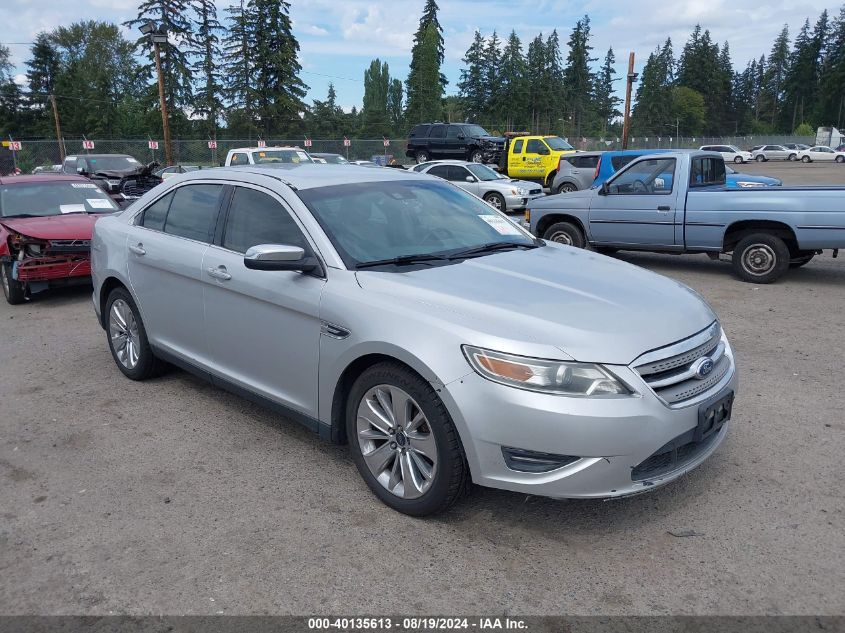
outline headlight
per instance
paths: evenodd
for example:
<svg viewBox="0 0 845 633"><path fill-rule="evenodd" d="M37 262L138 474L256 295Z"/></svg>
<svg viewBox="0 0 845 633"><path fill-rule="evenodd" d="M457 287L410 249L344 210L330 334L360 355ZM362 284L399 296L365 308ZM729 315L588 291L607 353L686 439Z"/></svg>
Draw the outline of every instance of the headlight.
<svg viewBox="0 0 845 633"><path fill-rule="evenodd" d="M538 359L508 354L465 345L462 349L468 361L475 371L483 377L494 382L527 390L573 396L605 397L632 394L631 390L604 368L596 364Z"/></svg>
<svg viewBox="0 0 845 633"><path fill-rule="evenodd" d="M512 188L511 191L513 195L524 196L528 195L528 190L523 188Z"/></svg>
<svg viewBox="0 0 845 633"><path fill-rule="evenodd" d="M107 180L108 183L111 188L115 188L119 187L120 183L120 180Z"/></svg>

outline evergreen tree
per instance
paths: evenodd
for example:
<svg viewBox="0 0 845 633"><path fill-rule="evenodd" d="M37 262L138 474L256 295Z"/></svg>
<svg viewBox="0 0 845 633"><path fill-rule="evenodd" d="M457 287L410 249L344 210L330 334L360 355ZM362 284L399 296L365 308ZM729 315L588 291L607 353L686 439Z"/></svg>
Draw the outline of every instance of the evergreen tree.
<svg viewBox="0 0 845 633"><path fill-rule="evenodd" d="M774 129L779 114L783 95L783 89L790 63L788 26L784 25L783 29L776 39L765 65L765 74L763 78L763 87L761 93L761 119L764 115Z"/></svg>
<svg viewBox="0 0 845 633"><path fill-rule="evenodd" d="M350 134L352 128L347 129L344 112L336 103L337 98L334 86L331 82L328 87L327 97L325 101L314 100L307 117L307 125L306 134L316 138L327 138L334 139L339 138L345 134Z"/></svg>
<svg viewBox="0 0 845 633"><path fill-rule="evenodd" d="M59 55L48 33L41 31L36 37L30 49L30 59L25 62L28 69L26 73L30 93L26 101L34 116L34 125L33 132L39 136L54 135L54 130L50 120L52 116L49 95L53 93L56 79L59 69Z"/></svg>
<svg viewBox="0 0 845 633"><path fill-rule="evenodd" d="M483 57L483 78L485 90L485 105L484 112L487 124L495 128L498 124L498 113L495 106L499 103L501 43L495 30L485 46Z"/></svg>
<svg viewBox="0 0 845 633"><path fill-rule="evenodd" d="M435 0L427 0L415 35L411 55L411 62L406 84L406 109L405 116L409 124L437 120L441 117L442 107L441 100L447 81L440 70L444 57L444 44L441 26L437 16L438 7Z"/></svg>
<svg viewBox="0 0 845 633"><path fill-rule="evenodd" d="M387 107L388 119L392 128L394 136L405 136L403 107L404 91L402 80L394 78L390 80L387 96Z"/></svg>
<svg viewBox="0 0 845 633"><path fill-rule="evenodd" d="M13 76L14 67L10 60L10 49L4 45L0 44L0 133L4 139L10 136L21 137L25 123L23 97L20 88L15 82Z"/></svg>
<svg viewBox="0 0 845 633"><path fill-rule="evenodd" d="M541 32L529 44L526 58L528 91L529 97L528 110L529 116L529 129L536 132L539 127L539 122L545 109L545 96L548 88L544 84L546 77L545 71L547 64L546 59L547 51Z"/></svg>
<svg viewBox="0 0 845 633"><path fill-rule="evenodd" d="M388 120L388 94L390 83L389 68L386 62L382 63L379 59L374 59L364 74L364 89L361 134L366 138L377 138L390 135L391 126Z"/></svg>
<svg viewBox="0 0 845 633"><path fill-rule="evenodd" d="M222 96L223 87L220 67L221 51L220 34L225 30L218 20L216 6L213 0L191 0L195 15L193 23L196 34L189 49L195 60L191 68L197 83L196 90L193 96L193 107L194 113L205 118L205 133L212 137L216 137L218 120L223 109Z"/></svg>
<svg viewBox="0 0 845 633"><path fill-rule="evenodd" d="M467 50L463 59L465 66L461 71L458 85L463 111L467 118L472 121L478 121L488 107L484 68L485 46L485 41L480 32L476 30L473 41Z"/></svg>
<svg viewBox="0 0 845 633"><path fill-rule="evenodd" d="M165 99L171 121L171 127L175 136L188 131L189 125L184 109L192 104L192 78L188 51L193 41L192 23L189 17L190 13L189 0L142 0L138 8L137 17L124 23L125 27L135 30L140 26L152 22L168 32L168 41L159 45L160 50ZM153 45L148 35L141 35L136 41L136 48L147 53L148 63L141 67L148 79L147 98L151 110L158 110L159 101L153 49ZM148 123L160 130L161 118L159 113L150 117ZM157 115L158 123L154 123Z"/></svg>
<svg viewBox="0 0 845 633"><path fill-rule="evenodd" d="M845 127L845 5L843 5L838 16L833 22L829 31L826 54L819 82L819 96L816 107L816 121L822 125L832 125L841 129Z"/></svg>
<svg viewBox="0 0 845 633"><path fill-rule="evenodd" d="M593 99L596 114L598 121L598 130L602 136L606 135L611 121L622 114L617 107L623 103L615 94L614 80L615 70L615 55L611 46L607 52L601 67L595 79Z"/></svg>
<svg viewBox="0 0 845 633"><path fill-rule="evenodd" d="M781 114L781 129L792 132L800 124L805 122L805 116L810 113L818 94L821 70L829 28L829 17L826 10L821 14L811 34L809 20L806 20L795 41L789 68L784 81L784 108Z"/></svg>
<svg viewBox="0 0 845 633"><path fill-rule="evenodd" d="M246 135L250 138L259 130L255 124L255 102L256 96L253 81L255 67L251 43L254 36L254 15L244 0L240 0L240 4L231 6L226 10L229 15L227 33L223 41L223 68L226 79L223 93L229 105L226 115L229 134Z"/></svg>
<svg viewBox="0 0 845 633"><path fill-rule="evenodd" d="M576 138L581 138L591 105L590 101L593 93L595 77L590 70L590 64L595 60L589 56L592 48L589 44L590 32L590 21L588 15L577 21L569 40L569 51L565 68L562 74L562 80L559 84L551 69L549 79L552 86L562 85L564 97L567 107L567 111L572 117L572 130ZM553 102L557 100L558 94L553 90L550 96Z"/></svg>
<svg viewBox="0 0 845 633"><path fill-rule="evenodd" d="M499 118L504 118L505 129L512 131L527 126L526 110L528 103L527 70L521 42L515 31L511 31L500 58L498 101L492 105Z"/></svg>
<svg viewBox="0 0 845 633"><path fill-rule="evenodd" d="M667 39L663 47L658 49L650 55L642 72L640 84L637 90L632 116L632 128L637 135L649 136L662 134L668 125L672 115L672 98L671 89L674 82L674 62L671 39Z"/></svg>

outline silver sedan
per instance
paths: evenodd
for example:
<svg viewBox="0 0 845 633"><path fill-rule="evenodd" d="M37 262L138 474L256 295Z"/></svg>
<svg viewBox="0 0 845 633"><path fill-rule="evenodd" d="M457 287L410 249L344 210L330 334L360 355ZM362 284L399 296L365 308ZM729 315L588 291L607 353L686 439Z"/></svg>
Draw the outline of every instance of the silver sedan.
<svg viewBox="0 0 845 633"><path fill-rule="evenodd" d="M429 161L415 166L412 170L442 178L481 198L496 209L502 211L513 211L525 209L528 202L544 195L541 184L511 179L482 164L456 160Z"/></svg>
<svg viewBox="0 0 845 633"><path fill-rule="evenodd" d="M470 483L551 497L615 497L654 490L702 464L727 437L736 381L732 350L710 307L695 293L679 283L612 258L536 239L480 199L435 178L402 170L303 164L198 171L171 177L121 213L98 219L91 245L94 308L117 368L131 380L149 379L170 363L280 413L331 441L347 443L362 478L377 497L395 510L419 516L442 511L468 491ZM142 387L157 407L158 381ZM173 411L175 424L190 414L188 405Z"/></svg>

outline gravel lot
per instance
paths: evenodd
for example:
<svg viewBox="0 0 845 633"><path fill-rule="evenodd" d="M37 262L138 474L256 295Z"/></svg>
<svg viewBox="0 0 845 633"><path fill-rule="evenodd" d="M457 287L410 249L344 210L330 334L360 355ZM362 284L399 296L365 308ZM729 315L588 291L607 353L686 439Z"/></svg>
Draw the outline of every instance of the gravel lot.
<svg viewBox="0 0 845 633"><path fill-rule="evenodd" d="M0 392L0 613L101 614L315 613L708 614L842 614L845 610L845 502L841 483L845 433L842 371L845 366L845 260L822 256L773 285L756 287L734 279L729 264L709 261L706 256L622 255L624 259L687 283L704 295L719 314L737 352L742 380L730 436L718 453L694 473L652 494L615 501L558 501L481 489L445 515L430 520L414 520L387 509L370 494L343 447L326 444L297 425L175 370L147 384L127 381L114 366L84 287L51 293L18 308L0 302L0 338L4 363ZM845 180L845 167L767 163L743 168L779 176Z"/></svg>

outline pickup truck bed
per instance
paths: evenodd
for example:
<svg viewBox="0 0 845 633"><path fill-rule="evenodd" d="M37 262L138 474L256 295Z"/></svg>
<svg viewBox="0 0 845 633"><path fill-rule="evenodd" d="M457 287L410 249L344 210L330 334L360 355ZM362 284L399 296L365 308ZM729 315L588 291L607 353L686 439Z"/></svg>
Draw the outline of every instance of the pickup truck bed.
<svg viewBox="0 0 845 633"><path fill-rule="evenodd" d="M845 248L845 186L729 189L724 186L724 162L717 153L680 151L644 156L632 162L599 188L547 197L532 204L526 215L527 226L536 236L580 247L590 246L600 251L631 250L683 253L731 253L735 271L743 280L755 283L770 283L781 277L789 268L807 264L820 250Z"/></svg>

